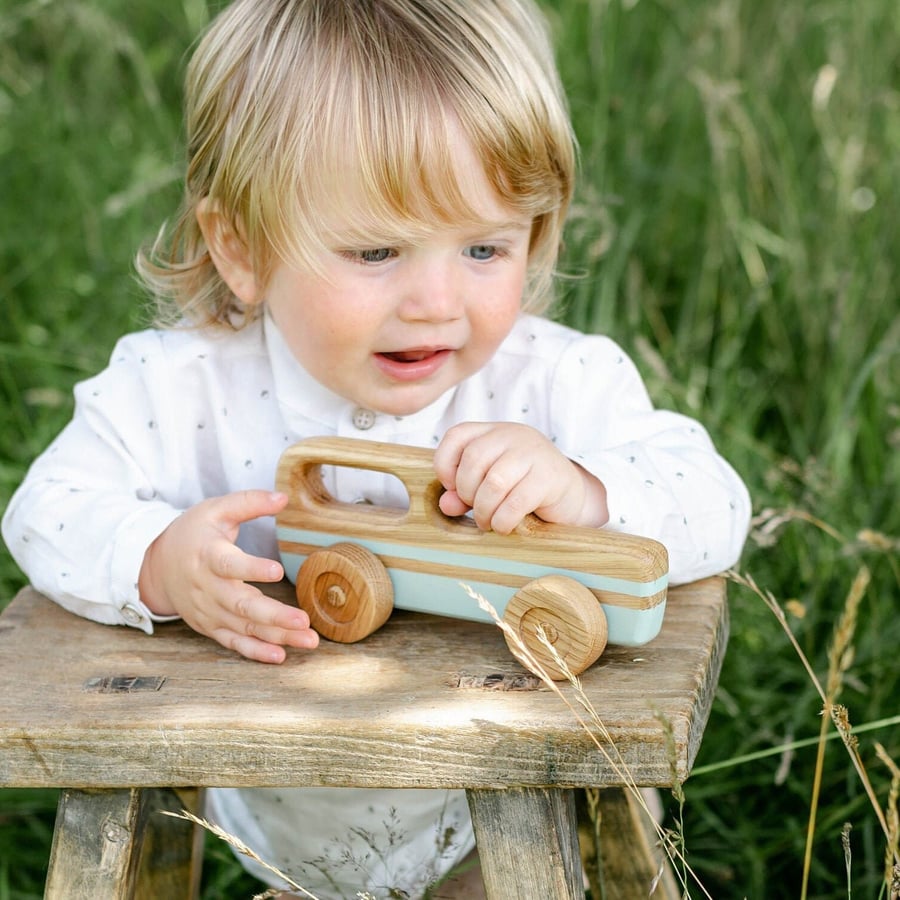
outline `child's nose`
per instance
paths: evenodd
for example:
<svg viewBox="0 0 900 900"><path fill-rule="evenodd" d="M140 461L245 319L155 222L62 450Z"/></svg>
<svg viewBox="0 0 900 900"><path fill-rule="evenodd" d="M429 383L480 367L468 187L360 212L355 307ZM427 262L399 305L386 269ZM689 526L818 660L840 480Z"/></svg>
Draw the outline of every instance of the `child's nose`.
<svg viewBox="0 0 900 900"><path fill-rule="evenodd" d="M410 279L400 309L400 317L409 321L422 321L435 322L450 321L461 317L463 308L463 295L460 282L452 270L452 266L432 264L420 266Z"/></svg>

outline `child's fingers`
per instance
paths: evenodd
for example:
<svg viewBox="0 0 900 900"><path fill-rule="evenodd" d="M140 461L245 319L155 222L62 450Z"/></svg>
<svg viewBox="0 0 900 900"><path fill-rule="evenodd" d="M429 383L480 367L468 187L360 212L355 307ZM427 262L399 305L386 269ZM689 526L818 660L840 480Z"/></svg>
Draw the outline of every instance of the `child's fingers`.
<svg viewBox="0 0 900 900"><path fill-rule="evenodd" d="M318 646L319 640L318 634L308 627L300 630L288 629L263 625L251 621L243 624L243 630L239 630L239 632L264 642L282 646L289 646L301 649L313 649Z"/></svg>
<svg viewBox="0 0 900 900"><path fill-rule="evenodd" d="M513 530L521 518L515 519L515 514L510 510L507 515L503 515L503 506L498 509L494 504L481 503L477 511L473 510L473 518L478 526L484 531L491 530L506 533ZM446 491L440 498L438 502L439 507L444 514L452 517L468 513L472 507L461 499L455 491Z"/></svg>
<svg viewBox="0 0 900 900"><path fill-rule="evenodd" d="M528 488L529 483L533 485L534 479L530 479L531 467L530 459L517 454L504 452L499 455L481 475L475 470L461 469L457 477L459 494L471 504L474 517L481 527L490 527L497 531L494 516L501 508L506 507L506 518L517 511L518 519L509 526L514 527L521 519L535 508L531 503L538 500Z"/></svg>
<svg viewBox="0 0 900 900"><path fill-rule="evenodd" d="M461 504L467 504L480 528L505 534L511 532L531 512L549 520L574 522L579 518L584 502L584 485L576 467L560 453L546 437L528 426L514 423L465 423L449 430L435 454L436 472L447 490L439 502L442 510L448 515L459 514Z"/></svg>
<svg viewBox="0 0 900 900"><path fill-rule="evenodd" d="M459 514L469 507L479 528L509 533L535 506L527 506L531 499L517 488L530 472L533 455L522 450L531 430L509 423L464 423L449 430L435 454L436 473L448 490L439 501L441 509L448 515Z"/></svg>
<svg viewBox="0 0 900 900"><path fill-rule="evenodd" d="M228 649L233 651L248 659L264 663L277 664L283 663L286 657L286 652L283 646L262 641L247 635L225 629L219 629L208 635Z"/></svg>
<svg viewBox="0 0 900 900"><path fill-rule="evenodd" d="M289 605L268 596L248 584L233 593L233 599L229 598L224 604L229 612L239 621L252 623L254 634L259 637L263 629L271 628L272 632L296 632L310 630L310 622L308 614L298 607ZM237 628L244 632L246 628Z"/></svg>
<svg viewBox="0 0 900 900"><path fill-rule="evenodd" d="M312 631L282 634L276 631L261 630L259 636L251 630L233 629L223 626L211 632L209 636L224 646L250 659L270 663L282 663L286 657L285 648L289 646L300 649L314 649L318 644L318 635Z"/></svg>
<svg viewBox="0 0 900 900"><path fill-rule="evenodd" d="M510 534L528 514L538 509L544 496L544 483L527 475L510 487L507 493L496 502L485 502L481 515L489 522L490 529L500 534ZM476 498L476 505L473 514L478 522L478 504L481 498Z"/></svg>
<svg viewBox="0 0 900 900"><path fill-rule="evenodd" d="M516 492L512 492L495 503L484 504L480 512L477 502L472 514L482 530L491 530L499 534L510 534L531 510L521 499Z"/></svg>
<svg viewBox="0 0 900 900"><path fill-rule="evenodd" d="M466 514L470 508L458 495L455 490L448 490L441 495L438 501L438 505L441 511L447 516L454 517Z"/></svg>
<svg viewBox="0 0 900 900"><path fill-rule="evenodd" d="M515 454L509 455L504 435L500 429L480 433L462 448L454 474L452 486L462 501L476 508L476 497L481 494L482 504L492 501L497 502L522 475L521 471L515 471Z"/></svg>
<svg viewBox="0 0 900 900"><path fill-rule="evenodd" d="M308 615L302 610L268 597L249 585L231 592L222 601L216 624L207 630L208 635L223 645L251 659L272 663L281 663L284 658L283 646L312 649L318 645L318 635L310 627Z"/></svg>
<svg viewBox="0 0 900 900"><path fill-rule="evenodd" d="M480 436L465 447L455 477L455 492L459 500L471 507L475 522L484 530L492 529L506 533L514 528L536 506L528 504L540 502L533 490L523 490L523 485L534 484L531 475L534 456L521 452L514 442L510 446L508 430L497 429ZM496 513L502 509L504 513L495 521Z"/></svg>
<svg viewBox="0 0 900 900"><path fill-rule="evenodd" d="M214 547L210 547L207 553L209 570L215 576L229 580L271 583L280 581L284 574L283 568L279 562L263 557L254 557L224 539Z"/></svg>
<svg viewBox="0 0 900 900"><path fill-rule="evenodd" d="M256 518L275 515L287 505L288 496L280 492L273 492L262 490L244 490L220 496L208 501L213 517L228 529Z"/></svg>
<svg viewBox="0 0 900 900"><path fill-rule="evenodd" d="M447 431L435 451L433 464L438 478L447 490L455 490L457 473L464 453L475 439L497 427L494 423L478 422L466 422L454 426Z"/></svg>

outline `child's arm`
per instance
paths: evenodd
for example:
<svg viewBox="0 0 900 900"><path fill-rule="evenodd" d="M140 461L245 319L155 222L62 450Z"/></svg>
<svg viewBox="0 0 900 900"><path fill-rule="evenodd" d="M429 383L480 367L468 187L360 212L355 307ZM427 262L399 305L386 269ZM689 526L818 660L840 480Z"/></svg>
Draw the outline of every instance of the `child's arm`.
<svg viewBox="0 0 900 900"><path fill-rule="evenodd" d="M508 531L528 512L566 524L605 524L608 528L658 539L669 551L670 581L680 583L715 574L735 564L740 555L749 525L750 499L741 479L717 452L704 428L687 416L653 408L638 370L620 348L607 338L580 335L569 341L556 360L551 377L543 385L524 379L531 398L541 389L546 395L542 411L510 390L515 399L493 409L493 413L518 415L522 407L529 406L528 425L505 422L466 423L448 430L435 455L438 477L449 492L442 501L442 510L456 515L475 505L478 524Z"/></svg>
<svg viewBox="0 0 900 900"><path fill-rule="evenodd" d="M279 562L246 554L234 544L240 525L255 518L276 515L287 503L287 495L262 491L243 491L201 502L176 519L150 546L145 554L139 580L141 598L150 610L161 615L178 615L195 630L248 658L271 663L282 663L285 657L284 645L310 649L318 645L318 636L311 630L307 613L266 596L249 582L273 583L282 579L284 572Z"/></svg>
<svg viewBox="0 0 900 900"><path fill-rule="evenodd" d="M258 341L250 335L211 342L194 332L145 332L119 341L107 370L75 387L76 405L72 421L35 462L5 509L2 533L10 551L35 588L74 613L99 622L137 628L152 634L154 624L180 614L194 627L256 657L262 648L272 659L284 655L280 646L261 647L253 632L262 632L264 643L284 637L283 645L312 646L317 638L308 628L305 613L261 596L241 579L270 580L280 573L274 531L268 519L283 501L253 487L270 484L280 447L264 436L283 433L279 413L270 399L268 363ZM256 401L240 406L215 376L238 366ZM236 423L253 422L254 427L217 428L210 410L227 404ZM223 617L228 606L248 613L245 623ZM211 586L208 609L197 593L201 584ZM240 550L233 542L240 526Z"/></svg>
<svg viewBox="0 0 900 900"><path fill-rule="evenodd" d="M446 489L438 504L445 514L455 516L471 511L480 528L509 534L529 512L549 522L592 527L604 526L661 540L670 553L670 580L674 583L690 581L720 572L736 563L746 535L750 501L739 479L711 448L691 447L689 441L670 447L647 440L638 447L630 442L624 458L618 449L581 456L576 464L533 427L516 423L462 423L449 430L435 453L436 474ZM699 491L694 497L677 490L685 479ZM708 438L698 425L685 428L686 436ZM667 469L675 473L673 486L666 484L663 474ZM611 520L610 493L614 509L618 520ZM591 471L604 472L603 481ZM637 466L637 453L643 462Z"/></svg>

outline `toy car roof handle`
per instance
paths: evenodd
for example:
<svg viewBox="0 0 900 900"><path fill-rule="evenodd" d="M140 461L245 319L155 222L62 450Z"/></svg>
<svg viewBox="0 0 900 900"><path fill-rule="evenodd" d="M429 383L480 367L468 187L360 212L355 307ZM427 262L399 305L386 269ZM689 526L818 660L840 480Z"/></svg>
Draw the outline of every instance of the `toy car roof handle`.
<svg viewBox="0 0 900 900"><path fill-rule="evenodd" d="M438 500L444 490L434 471L433 452L427 448L338 437L318 437L305 440L286 450L278 469L277 486L290 496L293 504L323 509L336 502L324 486L321 476L321 465L330 465L382 472L395 476L405 485L409 498L409 508L404 519L409 524L444 519L448 523L460 523L460 519L446 516L438 507ZM527 515L516 529L519 533L530 534L543 523L537 516Z"/></svg>

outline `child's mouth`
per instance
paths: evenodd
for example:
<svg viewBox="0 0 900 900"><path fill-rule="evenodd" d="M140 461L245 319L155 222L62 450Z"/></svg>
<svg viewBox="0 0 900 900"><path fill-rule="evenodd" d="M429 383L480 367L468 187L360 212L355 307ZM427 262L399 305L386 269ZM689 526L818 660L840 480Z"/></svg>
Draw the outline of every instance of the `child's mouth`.
<svg viewBox="0 0 900 900"><path fill-rule="evenodd" d="M451 355L452 349L444 347L424 347L405 350L378 352L374 357L376 364L380 370L393 379L404 381L412 381L428 377L438 371Z"/></svg>
<svg viewBox="0 0 900 900"><path fill-rule="evenodd" d="M419 362L431 356L438 351L430 349L423 349L419 350L415 350L388 352L380 354L393 361L403 363Z"/></svg>

